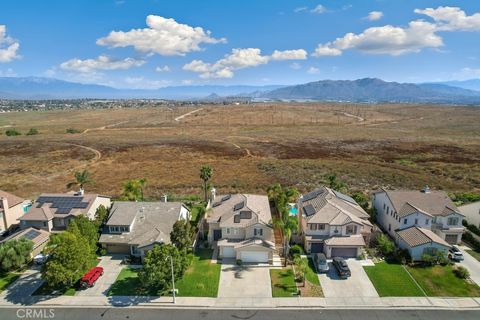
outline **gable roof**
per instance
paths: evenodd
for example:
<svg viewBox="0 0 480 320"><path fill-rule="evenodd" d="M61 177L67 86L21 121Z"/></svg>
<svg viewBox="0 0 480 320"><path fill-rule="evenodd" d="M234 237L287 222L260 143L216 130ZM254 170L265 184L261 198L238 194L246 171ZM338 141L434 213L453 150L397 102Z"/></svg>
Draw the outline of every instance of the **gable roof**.
<svg viewBox="0 0 480 320"><path fill-rule="evenodd" d="M363 224L370 225L372 224L368 221L369 216L352 198L339 192L323 186L303 196L299 200L299 207L307 222L310 223L318 223L334 225L343 225L351 222L363 225Z"/></svg>
<svg viewBox="0 0 480 320"><path fill-rule="evenodd" d="M447 247L451 247L447 242L430 230L423 228L412 226L412 227L405 229L397 231L397 235L411 247L414 247L430 243L436 243Z"/></svg>
<svg viewBox="0 0 480 320"><path fill-rule="evenodd" d="M8 202L8 207L10 208L22 203L26 200L22 198L5 191L1 190L0 191L0 198L6 198Z"/></svg>
<svg viewBox="0 0 480 320"><path fill-rule="evenodd" d="M184 204L177 202L130 202L118 201L113 204L106 226L127 226L132 225L129 233L109 233L108 227L102 234L99 241L101 243L115 243L135 245L142 247L157 243L170 243L170 234L176 221L180 219L181 210Z"/></svg>
<svg viewBox="0 0 480 320"><path fill-rule="evenodd" d="M48 231L40 229L36 229L31 227L26 229L18 231L18 232L8 237L1 241L0 242L1 243L3 243L7 241L16 239L19 240L23 238L30 240L33 242L33 249L35 249L49 240L50 233Z"/></svg>
<svg viewBox="0 0 480 320"><path fill-rule="evenodd" d="M265 225L269 225L272 219L268 197L264 195L240 194L234 194L230 195L223 195L216 196L207 218L208 223L220 222L220 227L245 227L256 223L260 223Z"/></svg>
<svg viewBox="0 0 480 320"><path fill-rule="evenodd" d="M428 192L424 192L417 190L387 190L383 189L393 206L396 212L400 214L403 208L405 214L404 204L407 204L423 213L434 216L446 216L452 214L460 214L459 210L448 196L446 192L442 191L432 190Z"/></svg>

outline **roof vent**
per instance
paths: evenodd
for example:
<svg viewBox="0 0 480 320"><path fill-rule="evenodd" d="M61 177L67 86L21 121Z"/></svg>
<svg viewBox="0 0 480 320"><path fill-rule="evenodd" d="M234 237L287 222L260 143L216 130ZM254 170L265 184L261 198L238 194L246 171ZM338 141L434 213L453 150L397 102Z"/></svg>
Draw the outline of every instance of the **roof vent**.
<svg viewBox="0 0 480 320"><path fill-rule="evenodd" d="M424 187L421 191L423 193L430 193L431 191L430 187L427 185L425 186Z"/></svg>

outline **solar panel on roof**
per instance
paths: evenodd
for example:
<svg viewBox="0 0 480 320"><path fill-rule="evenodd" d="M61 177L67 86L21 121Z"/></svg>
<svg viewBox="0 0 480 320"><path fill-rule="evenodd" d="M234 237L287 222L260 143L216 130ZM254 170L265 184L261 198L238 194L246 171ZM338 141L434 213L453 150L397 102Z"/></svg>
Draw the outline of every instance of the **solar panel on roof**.
<svg viewBox="0 0 480 320"><path fill-rule="evenodd" d="M221 202L216 202L215 203L214 202L212 206L214 207L218 207L217 206L221 205Z"/></svg>
<svg viewBox="0 0 480 320"><path fill-rule="evenodd" d="M40 235L40 232L36 230L31 230L29 231L22 237L29 240L33 240L35 238Z"/></svg>
<svg viewBox="0 0 480 320"><path fill-rule="evenodd" d="M230 199L231 197L230 193L229 195L227 195L223 197L222 197L221 201L225 201Z"/></svg>
<svg viewBox="0 0 480 320"><path fill-rule="evenodd" d="M241 211L240 214L240 218L243 219L251 219L252 215L252 212L250 211Z"/></svg>
<svg viewBox="0 0 480 320"><path fill-rule="evenodd" d="M316 212L314 207L310 204L308 205L304 207L303 206L303 210L306 216L310 216L315 214Z"/></svg>
<svg viewBox="0 0 480 320"><path fill-rule="evenodd" d="M234 223L240 223L241 218L242 217L238 214L234 216Z"/></svg>
<svg viewBox="0 0 480 320"><path fill-rule="evenodd" d="M243 201L239 203L234 206L234 211L236 211L242 209L244 207L245 203Z"/></svg>
<svg viewBox="0 0 480 320"><path fill-rule="evenodd" d="M337 191L333 190L333 191L336 196L336 197L351 203L353 204L357 204L355 200L349 196L346 195Z"/></svg>
<svg viewBox="0 0 480 320"><path fill-rule="evenodd" d="M58 214L68 214L71 210L71 208L58 208L56 212Z"/></svg>
<svg viewBox="0 0 480 320"><path fill-rule="evenodd" d="M306 201L312 200L313 199L317 197L321 192L317 190L316 190L314 191L313 191L304 195L302 200L305 202Z"/></svg>

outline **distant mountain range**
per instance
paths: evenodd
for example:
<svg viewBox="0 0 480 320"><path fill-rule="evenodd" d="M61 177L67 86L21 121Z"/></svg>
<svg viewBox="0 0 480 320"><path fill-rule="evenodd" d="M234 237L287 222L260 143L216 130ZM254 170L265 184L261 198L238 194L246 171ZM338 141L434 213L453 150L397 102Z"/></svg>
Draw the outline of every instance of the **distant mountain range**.
<svg viewBox="0 0 480 320"><path fill-rule="evenodd" d="M480 79L469 79L471 80L457 81L452 81L442 82L439 84L443 84L456 87L472 90L480 91Z"/></svg>
<svg viewBox="0 0 480 320"><path fill-rule="evenodd" d="M421 84L388 82L374 78L369 78L354 80L325 80L290 86L281 85L259 86L235 85L230 86L206 85L173 86L150 90L132 89L119 89L106 86L91 84L83 84L48 78L30 77L0 77L0 98L5 99L78 99L82 98L103 99L157 99L218 101L228 97L234 96L258 100L298 100L360 102L368 102L372 103L383 102L429 103L468 104L480 104L480 90L476 90L476 83L480 88L480 80L443 83L427 83Z"/></svg>

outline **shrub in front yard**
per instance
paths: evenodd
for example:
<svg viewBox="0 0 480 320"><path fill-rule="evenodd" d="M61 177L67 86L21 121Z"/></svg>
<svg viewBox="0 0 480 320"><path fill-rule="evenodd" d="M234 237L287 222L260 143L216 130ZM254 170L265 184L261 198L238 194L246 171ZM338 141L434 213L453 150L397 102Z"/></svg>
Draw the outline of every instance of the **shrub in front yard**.
<svg viewBox="0 0 480 320"><path fill-rule="evenodd" d="M392 255L393 254L395 250L395 246L393 242L389 237L384 234L379 234L379 235L376 239L376 246L380 253L385 256L387 257Z"/></svg>
<svg viewBox="0 0 480 320"><path fill-rule="evenodd" d="M300 245L296 244L289 249L289 254L292 260L296 258L296 257L301 255L304 254L304 250L303 249Z"/></svg>
<svg viewBox="0 0 480 320"><path fill-rule="evenodd" d="M453 269L453 271L456 276L461 279L467 279L470 275L469 271L464 267L462 266L457 266L457 267Z"/></svg>
<svg viewBox="0 0 480 320"><path fill-rule="evenodd" d="M438 251L434 253L426 253L422 255L422 260L424 265L427 266L432 266L436 264L439 264L444 266L448 264L449 262L448 258L447 257L444 252L440 251Z"/></svg>

